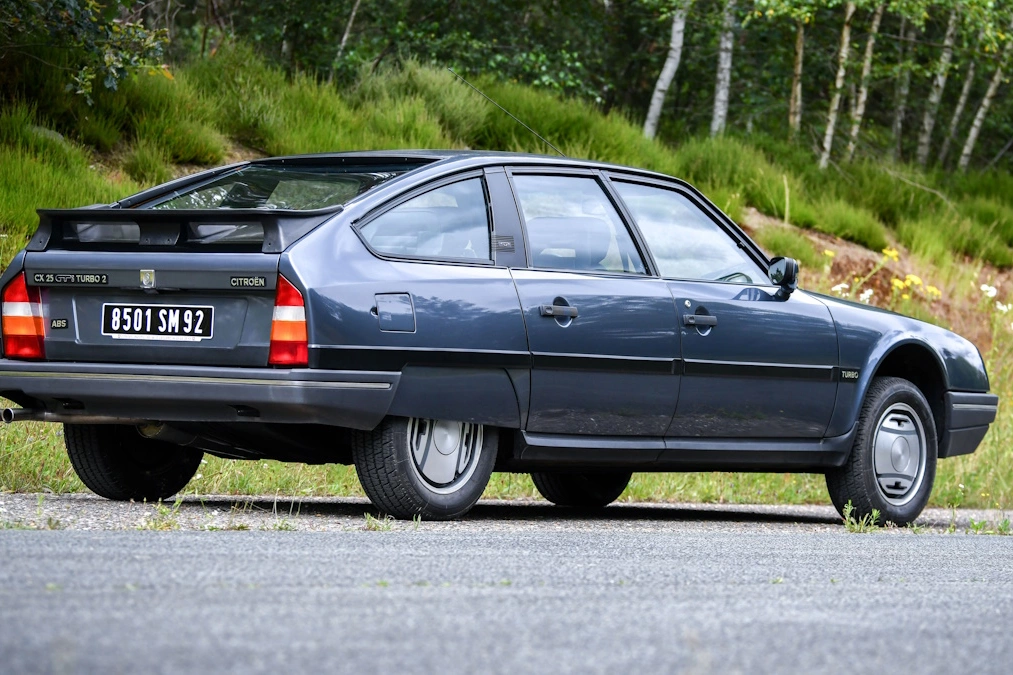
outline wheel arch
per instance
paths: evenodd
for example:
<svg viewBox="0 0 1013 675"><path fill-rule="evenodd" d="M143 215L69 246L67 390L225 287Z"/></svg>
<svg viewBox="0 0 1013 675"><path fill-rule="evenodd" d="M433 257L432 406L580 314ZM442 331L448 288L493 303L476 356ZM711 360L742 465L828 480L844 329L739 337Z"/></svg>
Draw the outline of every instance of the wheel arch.
<svg viewBox="0 0 1013 675"><path fill-rule="evenodd" d="M874 378L889 376L901 378L911 382L925 397L932 413L937 442L942 438L945 424L945 393L948 388L946 371L938 355L928 345L916 340L910 340L892 345L883 355L875 366L863 389L861 400L865 400L869 386Z"/></svg>

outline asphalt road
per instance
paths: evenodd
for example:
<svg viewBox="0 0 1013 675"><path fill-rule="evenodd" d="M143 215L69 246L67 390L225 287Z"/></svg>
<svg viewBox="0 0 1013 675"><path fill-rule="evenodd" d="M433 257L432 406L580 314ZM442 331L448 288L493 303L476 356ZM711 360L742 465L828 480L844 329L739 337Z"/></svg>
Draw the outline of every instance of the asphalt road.
<svg viewBox="0 0 1013 675"><path fill-rule="evenodd" d="M148 505L112 505L89 497L49 498L34 513L55 526L55 517L43 513L68 505L82 517L67 529L48 531L10 529L0 532L0 672L131 672L414 672L435 673L516 672L774 672L1007 673L1013 666L1010 625L1013 614L1013 538L944 532L943 528L846 533L826 509L619 506L596 518L575 518L539 505L480 505L464 524L398 523L389 531L364 531L363 503L325 500L301 505L300 516L279 521L275 504L262 530L162 531L114 529L88 517L91 509L153 509ZM31 499L0 495L9 528L11 515ZM172 517L186 519L186 509L207 513L225 505L188 502ZM341 526L311 532L304 520Z"/></svg>

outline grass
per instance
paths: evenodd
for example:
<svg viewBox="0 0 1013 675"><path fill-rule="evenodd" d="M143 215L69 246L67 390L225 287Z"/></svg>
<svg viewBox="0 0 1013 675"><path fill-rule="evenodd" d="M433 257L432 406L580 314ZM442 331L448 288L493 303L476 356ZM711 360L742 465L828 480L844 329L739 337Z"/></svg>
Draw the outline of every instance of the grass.
<svg viewBox="0 0 1013 675"><path fill-rule="evenodd" d="M847 532L854 533L867 533L874 532L880 529L880 511L873 508L871 513L858 518L854 517L854 508L850 500L845 506L843 510L843 523Z"/></svg>
<svg viewBox="0 0 1013 675"><path fill-rule="evenodd" d="M782 256L795 258L799 262L802 269L813 270L823 267L823 255L817 251L809 239L803 234L795 229L776 227L766 227L759 231L755 238L762 248L771 256Z"/></svg>

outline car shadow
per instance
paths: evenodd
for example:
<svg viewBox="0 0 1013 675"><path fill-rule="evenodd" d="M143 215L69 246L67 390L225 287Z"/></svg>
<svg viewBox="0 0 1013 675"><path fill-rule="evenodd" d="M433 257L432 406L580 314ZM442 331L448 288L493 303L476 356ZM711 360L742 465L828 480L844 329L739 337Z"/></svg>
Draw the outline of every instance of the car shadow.
<svg viewBox="0 0 1013 675"><path fill-rule="evenodd" d="M776 507L768 506L705 504L689 506L664 504L614 504L602 509L590 510L559 507L544 502L528 501L504 501L482 500L463 519L469 521L526 521L665 522L793 523L806 524L840 524L840 518L828 508L825 513L791 506ZM251 511L272 513L282 517L362 517L366 513L376 516L381 512L364 499L332 498L318 498L215 496L211 497L187 497L182 501L185 506L236 512Z"/></svg>

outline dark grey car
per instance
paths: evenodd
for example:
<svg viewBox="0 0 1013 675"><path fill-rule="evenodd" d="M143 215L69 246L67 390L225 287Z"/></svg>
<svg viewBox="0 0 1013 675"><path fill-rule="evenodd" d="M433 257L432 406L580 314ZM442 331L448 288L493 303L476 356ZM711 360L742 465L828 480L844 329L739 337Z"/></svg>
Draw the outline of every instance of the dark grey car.
<svg viewBox="0 0 1013 675"><path fill-rule="evenodd" d="M667 176L599 163L525 155L467 152L371 152L268 159L231 166L174 181L110 205L40 213L39 231L1 277L3 322L0 393L23 407L4 411L4 419L63 422L70 460L87 487L111 499L168 498L189 482L204 452L230 458L354 463L365 490L378 508L397 517L454 518L469 511L494 471L530 472L540 493L558 505L602 507L620 496L633 471L771 470L825 473L833 502L901 524L916 519L930 495L937 459L975 451L998 407L976 347L949 331L892 313L796 290L797 263L767 257L739 228L690 185Z"/></svg>

